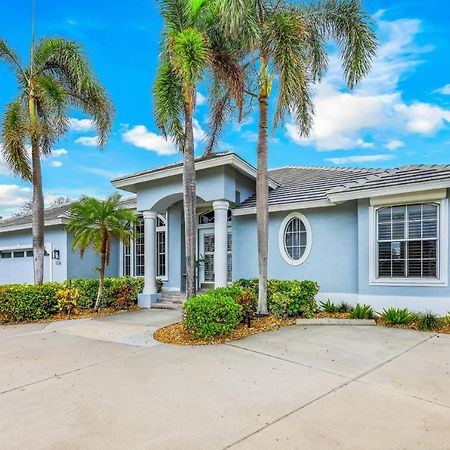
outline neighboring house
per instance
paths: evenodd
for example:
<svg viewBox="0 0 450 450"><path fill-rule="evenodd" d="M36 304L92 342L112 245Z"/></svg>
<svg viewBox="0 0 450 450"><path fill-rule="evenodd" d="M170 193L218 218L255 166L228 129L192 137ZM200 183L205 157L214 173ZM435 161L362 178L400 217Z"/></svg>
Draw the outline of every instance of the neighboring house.
<svg viewBox="0 0 450 450"><path fill-rule="evenodd" d="M450 165L420 165L389 169L365 169L314 167L287 167L270 170L268 274L270 278L316 280L321 287L318 299L372 304L377 311L389 306L407 307L418 311L431 310L442 315L450 311L450 289L448 283L449 230L448 191L450 184ZM255 187L256 169L234 153L220 153L208 158L200 158L196 160L197 182L199 282L203 286L223 286L234 279L256 277L258 273L255 204ZM183 291L185 286L182 192L182 164L178 163L118 178L112 181L114 187L136 194L135 200L129 200L126 207L135 207L141 217L137 229L136 241L130 246L116 246L108 273L134 276L145 275L145 289L139 303L148 307L156 295L155 276L164 279L164 290ZM47 278L56 280L92 275L97 262L93 254L83 263L70 250L71 237L64 230L65 212L63 206L46 210ZM18 282L31 280L31 257L27 262L26 253L31 247L30 216L5 220L0 223L0 282ZM60 250L59 260L50 259L54 249ZM23 250L25 255L14 258L14 252ZM23 244L17 251L17 244Z"/></svg>

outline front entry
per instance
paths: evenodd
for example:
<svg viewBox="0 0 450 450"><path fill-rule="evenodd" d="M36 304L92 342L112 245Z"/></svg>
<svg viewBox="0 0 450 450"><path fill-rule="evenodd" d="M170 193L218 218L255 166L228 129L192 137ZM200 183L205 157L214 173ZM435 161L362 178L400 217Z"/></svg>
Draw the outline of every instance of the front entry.
<svg viewBox="0 0 450 450"><path fill-rule="evenodd" d="M198 258L201 262L199 266L199 279L200 287L203 283L208 284L214 284L214 228L204 228L199 230L199 245ZM227 251L227 273L229 282L231 281L232 273L232 238L231 229L228 230Z"/></svg>

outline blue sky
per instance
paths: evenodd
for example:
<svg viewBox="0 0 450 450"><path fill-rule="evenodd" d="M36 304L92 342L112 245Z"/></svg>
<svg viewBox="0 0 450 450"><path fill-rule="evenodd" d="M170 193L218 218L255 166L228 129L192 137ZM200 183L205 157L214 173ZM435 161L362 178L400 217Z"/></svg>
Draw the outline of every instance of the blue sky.
<svg viewBox="0 0 450 450"><path fill-rule="evenodd" d="M448 163L450 147L450 33L448 25L450 6L446 0L365 1L364 6L374 18L381 45L371 75L352 92L348 92L343 84L337 56L332 55L329 73L321 84L313 89L316 112L315 123L309 139L300 139L295 126L289 122L279 128L270 141L270 167L289 165L331 165L385 167L419 163ZM47 203L60 194L74 199L83 194L104 197L113 190L109 179L120 175L175 161L181 158L172 145L163 140L153 122L151 90L157 65L161 23L155 0L135 0L129 3L106 0L73 0L69 2L55 2L51 0L36 0L36 36L57 35L80 41L92 63L95 72L112 97L116 110L113 131L105 149L101 153L95 145L95 135L88 120L77 111L73 112L72 131L55 146L54 156L43 160L44 188ZM18 0L14 2L3 2L0 18L0 34L26 61L30 42L31 0ZM221 150L234 150L251 163L256 163L256 136L257 114L256 110L240 125L230 123L222 139ZM15 212L31 195L30 186L10 174L4 161L0 159L0 215L7 216ZM200 86L196 113L196 127L197 149L201 153L208 111L205 86ZM0 114L3 114L5 104L14 99L17 89L13 75L4 66L0 66Z"/></svg>

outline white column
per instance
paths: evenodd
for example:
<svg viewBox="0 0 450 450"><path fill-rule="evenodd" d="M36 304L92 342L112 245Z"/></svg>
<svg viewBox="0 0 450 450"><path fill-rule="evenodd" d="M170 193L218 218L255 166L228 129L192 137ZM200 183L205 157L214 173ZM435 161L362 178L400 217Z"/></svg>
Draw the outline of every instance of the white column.
<svg viewBox="0 0 450 450"><path fill-rule="evenodd" d="M215 287L227 287L227 237L228 233L227 226L227 221L229 202L221 200L213 201L214 217L214 261L215 283Z"/></svg>
<svg viewBox="0 0 450 450"><path fill-rule="evenodd" d="M156 280L156 228L157 212L153 211L143 211L144 227L144 288L143 293L139 296L138 305L145 308L151 307L151 304L155 302L157 297Z"/></svg>

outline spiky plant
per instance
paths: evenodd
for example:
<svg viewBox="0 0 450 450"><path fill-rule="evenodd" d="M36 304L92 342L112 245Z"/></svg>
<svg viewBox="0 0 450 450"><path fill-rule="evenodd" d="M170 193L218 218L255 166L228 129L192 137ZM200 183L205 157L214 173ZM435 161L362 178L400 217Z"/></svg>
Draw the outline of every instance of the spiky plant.
<svg viewBox="0 0 450 450"><path fill-rule="evenodd" d="M257 184L256 189L257 205L256 210L257 222L259 278L259 292L258 313L267 315L267 264L268 242L268 174L267 167L269 122L273 129L282 124L288 115L298 127L301 135L308 135L312 125L313 105L310 94L312 84L320 80L327 69L329 48L327 44L331 38L339 45L345 79L350 89L370 71L371 61L375 55L377 44L370 17L365 13L359 0L329 0L299 4L276 0L217 0L223 26L232 38L239 39L247 56L244 66L248 74L246 92L251 99L258 104L259 120L257 150ZM230 108L226 98L218 96L213 110L216 124L216 133L220 132ZM269 120L269 99L275 97L275 110ZM277 85L277 89L272 88L274 81ZM211 152L212 144L207 150ZM212 139L214 145L217 139Z"/></svg>
<svg viewBox="0 0 450 450"><path fill-rule="evenodd" d="M130 240L133 236L133 226L137 219L135 214L130 210L120 207L121 194L113 194L104 201L89 197L84 197L70 208L70 219L67 225L67 230L75 235L72 245L72 250L79 250L81 258L89 247L92 247L95 252L100 255L100 265L97 269L99 276L99 286L97 298L95 304L95 310L98 311L103 290L104 282L105 270L110 258L111 243L114 238L128 245Z"/></svg>
<svg viewBox="0 0 450 450"><path fill-rule="evenodd" d="M3 142L2 149L3 155L13 172L25 180L31 182L33 187L32 211L33 259L35 284L43 283L44 262L44 206L42 186L41 158L51 154L53 145L60 137L68 131L69 121L68 115L70 107L78 108L91 117L98 134L98 143L101 148L105 145L111 126L113 107L104 89L96 79L79 44L62 38L47 37L36 43L32 43L29 66L24 66L17 53L10 48L5 40L0 39L0 61L7 63L16 76L19 93L15 100L7 105L3 117L2 138ZM31 146L31 157L27 150Z"/></svg>
<svg viewBox="0 0 450 450"><path fill-rule="evenodd" d="M164 27L159 66L154 88L156 122L165 137L173 140L183 155L183 193L185 228L186 280L186 293L188 298L195 294L196 232L196 181L194 152L193 117L195 109L196 90L199 82L204 79L206 73L210 74L217 89L224 89L242 108L244 81L243 73L237 61L237 55L230 39L225 39L218 21L216 4L203 0L160 0L161 10L164 21Z"/></svg>

